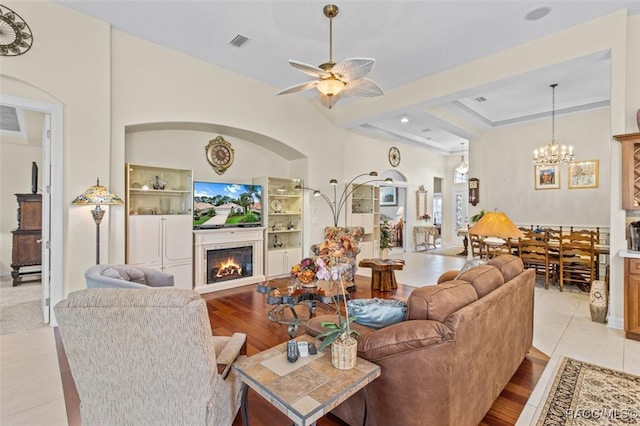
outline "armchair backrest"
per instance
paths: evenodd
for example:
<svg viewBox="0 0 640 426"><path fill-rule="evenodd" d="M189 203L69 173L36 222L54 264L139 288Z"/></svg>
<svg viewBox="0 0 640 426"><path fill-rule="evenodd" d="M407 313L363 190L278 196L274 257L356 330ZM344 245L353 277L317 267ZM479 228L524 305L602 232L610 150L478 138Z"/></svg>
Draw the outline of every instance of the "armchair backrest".
<svg viewBox="0 0 640 426"><path fill-rule="evenodd" d="M335 246L342 246L344 249L344 253L340 258L339 262L342 266L343 276L346 281L353 281L355 273L357 269L356 257L360 252L359 244L364 233L364 228L360 227L325 227L325 240L321 243L312 245L311 249L315 256L321 257L326 263L328 254L334 252Z"/></svg>
<svg viewBox="0 0 640 426"><path fill-rule="evenodd" d="M88 289L71 293L67 298L56 305L54 309L63 343L80 398L83 425L118 424L150 425L155 424L205 424L212 415L212 400L219 395L222 379L217 373L216 359L210 324L205 303L197 292L187 289Z"/></svg>

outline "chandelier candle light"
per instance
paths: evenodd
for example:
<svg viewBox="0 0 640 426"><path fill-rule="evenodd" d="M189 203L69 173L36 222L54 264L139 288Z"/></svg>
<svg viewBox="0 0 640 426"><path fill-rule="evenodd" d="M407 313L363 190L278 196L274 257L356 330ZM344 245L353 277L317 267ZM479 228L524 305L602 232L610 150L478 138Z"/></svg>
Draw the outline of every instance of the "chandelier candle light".
<svg viewBox="0 0 640 426"><path fill-rule="evenodd" d="M572 146L558 145L555 140L555 88L559 85L554 83L549 86L552 88L552 132L551 143L538 149L534 150L533 163L536 166L541 167L553 165L565 165L573 160L574 156Z"/></svg>
<svg viewBox="0 0 640 426"><path fill-rule="evenodd" d="M331 179L330 183L333 187L333 201L319 190L307 187L303 187L300 185L296 185L295 189L300 189L312 191L313 195L317 197L321 197L327 204L331 210L333 221L333 225L337 228L341 212L349 196L357 189L366 184L374 182L384 182L391 183L394 181L390 178L380 179L372 179L359 183L352 187L350 186L359 178L365 176L377 177L378 173L375 171L371 171L371 172L358 175L349 181L346 185L339 199L337 196L337 189L338 181L335 179Z"/></svg>

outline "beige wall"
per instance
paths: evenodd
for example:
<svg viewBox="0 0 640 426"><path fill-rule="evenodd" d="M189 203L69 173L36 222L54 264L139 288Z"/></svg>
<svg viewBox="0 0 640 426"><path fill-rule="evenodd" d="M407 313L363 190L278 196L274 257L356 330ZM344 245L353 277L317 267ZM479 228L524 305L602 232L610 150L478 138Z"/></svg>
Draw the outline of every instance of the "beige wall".
<svg viewBox="0 0 640 426"><path fill-rule="evenodd" d="M19 57L0 57L2 93L64 105L64 205L69 207L64 211L64 293L84 287L83 271L94 262L95 226L86 209L68 204L98 177L115 193L124 193L124 166L126 159L126 127L139 124L171 122L203 123L224 128L249 130L253 136L235 141L248 158L236 158L237 166L228 176L249 176L269 147L268 137L303 155L290 161L289 173L294 176L302 176L308 185L329 192L328 179L350 177L373 169L388 170L387 153L390 144L350 132L333 125L337 113L339 123L356 123L363 113L371 113L377 104L367 99L329 111L301 96L276 97L277 88L255 81L114 30L104 23L49 2L9 2L5 5L18 11L30 24L36 35L36 43L28 53ZM601 137L630 130L630 114L640 103L637 93L640 62L637 45L640 24L637 17L628 20L624 14L618 13L500 53L385 94L385 103L395 103L400 107L411 103L415 92L432 93L434 99L455 95L465 89L600 51L612 50L612 100L609 128L595 130ZM409 178L409 195L422 183L431 191L434 176L445 177L445 195L453 191L451 167L457 156L445 159L409 145L401 145L403 161L398 169ZM124 212L122 208L110 208L103 225L103 263L124 261ZM317 240L322 226L329 222L329 214L318 199L308 200L306 241ZM621 319L621 261L613 259L612 264L612 314ZM534 146L548 139L548 127L543 122L529 126L530 135L522 162ZM619 224L620 208L611 207L612 246L614 250L624 245L623 221ZM610 163L610 191L619 193L619 159L611 147ZM182 164L190 157L203 162L203 148L187 146L175 154L176 162ZM505 175L501 169L492 167L498 174L483 169L472 171L483 177L483 187ZM576 222L568 199L566 206L557 206L566 216L557 218L559 223ZM531 165L523 165L514 174L523 173L522 189L532 184ZM509 128L492 132L505 144L510 137ZM497 203L501 195L492 184L487 201ZM526 213L508 206L515 216L525 218ZM276 165L285 162L270 154ZM444 200L445 216L451 203ZM471 160L476 155L472 143ZM614 194L610 202L619 204ZM607 220L597 215L594 220ZM486 136L481 134L479 145Z"/></svg>

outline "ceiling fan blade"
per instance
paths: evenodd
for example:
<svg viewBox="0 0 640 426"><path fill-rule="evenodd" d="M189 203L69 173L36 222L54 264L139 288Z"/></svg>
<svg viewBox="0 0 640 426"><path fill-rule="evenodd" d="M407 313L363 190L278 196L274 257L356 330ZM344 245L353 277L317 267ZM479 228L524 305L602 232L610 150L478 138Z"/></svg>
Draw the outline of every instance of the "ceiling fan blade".
<svg viewBox="0 0 640 426"><path fill-rule="evenodd" d="M341 93L331 96L332 97L327 96L320 92L319 93L319 99L321 104L325 107L329 109L330 109L339 101Z"/></svg>
<svg viewBox="0 0 640 426"><path fill-rule="evenodd" d="M293 93L305 90L315 88L319 82L316 80L308 82L307 82L291 86L277 93L277 95L280 95Z"/></svg>
<svg viewBox="0 0 640 426"><path fill-rule="evenodd" d="M331 71L335 74L338 74L342 76L345 81L350 81L362 78L371 71L375 62L375 59L369 58L349 58L334 65Z"/></svg>
<svg viewBox="0 0 640 426"><path fill-rule="evenodd" d="M305 73L314 77L321 78L325 78L331 75L321 68L301 62L293 60L289 60L289 63L295 68Z"/></svg>
<svg viewBox="0 0 640 426"><path fill-rule="evenodd" d="M383 95L382 89L373 81L367 78L359 78L361 79L354 80L347 83L341 93L347 94L351 96L368 97L373 97Z"/></svg>

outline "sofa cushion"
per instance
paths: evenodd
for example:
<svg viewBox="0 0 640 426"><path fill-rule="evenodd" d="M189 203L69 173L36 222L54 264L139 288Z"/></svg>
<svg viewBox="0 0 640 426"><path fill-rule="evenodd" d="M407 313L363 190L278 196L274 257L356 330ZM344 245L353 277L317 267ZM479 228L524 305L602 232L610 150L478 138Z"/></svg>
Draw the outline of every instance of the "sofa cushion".
<svg viewBox="0 0 640 426"><path fill-rule="evenodd" d="M468 259L462 267L459 272L454 279L459 279L461 275L465 273L467 271L477 266L486 264L488 263L484 260L480 259Z"/></svg>
<svg viewBox="0 0 640 426"><path fill-rule="evenodd" d="M458 279L468 282L471 284L477 293L478 299L483 297L500 286L505 283L503 276L498 269L490 265L480 265L467 271L461 275Z"/></svg>
<svg viewBox="0 0 640 426"><path fill-rule="evenodd" d="M102 272L102 275L110 278L119 279L127 281L134 282L141 284L146 284L146 281L144 272L136 268L130 267L117 267L110 267L106 269Z"/></svg>
<svg viewBox="0 0 640 426"><path fill-rule="evenodd" d="M478 299L477 294L472 285L465 281L455 280L436 285L422 287L413 291L409 297L407 303L408 307L407 316L407 320L432 320L444 322L450 314L471 303Z"/></svg>
<svg viewBox="0 0 640 426"><path fill-rule="evenodd" d="M490 260L488 264L493 266L497 268L502 274L505 282L509 281L524 271L524 265L522 261L519 257L511 255L500 255Z"/></svg>

